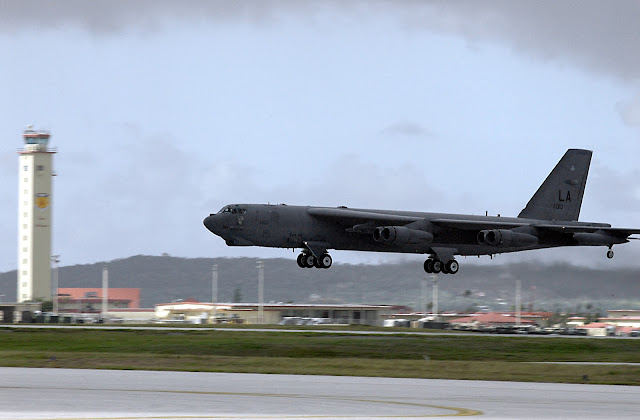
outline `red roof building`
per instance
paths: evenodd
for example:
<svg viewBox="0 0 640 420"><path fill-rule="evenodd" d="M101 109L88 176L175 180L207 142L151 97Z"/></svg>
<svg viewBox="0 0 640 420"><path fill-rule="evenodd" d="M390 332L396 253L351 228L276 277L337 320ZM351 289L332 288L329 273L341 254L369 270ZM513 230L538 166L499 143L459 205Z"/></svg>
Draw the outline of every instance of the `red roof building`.
<svg viewBox="0 0 640 420"><path fill-rule="evenodd" d="M58 303L60 312L70 312L97 313L101 311L102 306L102 288L58 288ZM108 288L108 310L127 309L134 309L140 307L140 288Z"/></svg>

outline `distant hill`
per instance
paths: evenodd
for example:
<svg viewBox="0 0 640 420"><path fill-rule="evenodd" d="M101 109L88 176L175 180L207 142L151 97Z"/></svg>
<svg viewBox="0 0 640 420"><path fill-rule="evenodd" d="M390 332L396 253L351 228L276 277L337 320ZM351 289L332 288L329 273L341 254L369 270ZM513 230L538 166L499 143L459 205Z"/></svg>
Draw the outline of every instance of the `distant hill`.
<svg viewBox="0 0 640 420"><path fill-rule="evenodd" d="M516 275L521 281L523 305L527 306L535 296L535 309L560 310L640 308L640 269L601 270L564 264L546 265L531 263L478 265L465 264L457 275L439 275L440 309L461 311L474 305L486 305L494 309L511 309L514 304ZM219 275L218 290L219 301L232 302L237 291L245 302L257 302L257 259L249 258L200 258L190 259L165 256L139 256L92 264L61 267L59 274L60 287L101 287L102 266L109 265L109 287L128 287L141 288L141 306L148 307L178 299L194 298L200 301L211 302L211 267L217 263ZM265 259L265 301L307 303L346 303L399 304L423 309L422 281L430 277L424 273L420 264L415 262L378 265L361 265L335 264L330 270L300 269L291 259ZM14 300L16 293L16 271L0 273L0 294L5 294L4 301ZM431 302L431 284L429 284L426 301Z"/></svg>

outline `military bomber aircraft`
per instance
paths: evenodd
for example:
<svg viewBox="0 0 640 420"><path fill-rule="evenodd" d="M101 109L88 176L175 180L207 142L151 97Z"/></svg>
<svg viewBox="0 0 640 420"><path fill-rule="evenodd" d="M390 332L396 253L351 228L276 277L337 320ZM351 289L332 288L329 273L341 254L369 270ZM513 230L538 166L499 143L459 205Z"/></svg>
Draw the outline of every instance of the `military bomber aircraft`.
<svg viewBox="0 0 640 420"><path fill-rule="evenodd" d="M204 224L208 230L224 239L229 246L254 246L302 249L296 261L301 268L328 268L333 264L328 249L425 254L429 254L423 269L428 273L456 274L460 267L454 256L476 256L564 246L607 246L607 258L613 258L612 245L629 242L630 235L640 233L640 229L612 228L610 224L578 221L592 154L589 150L569 149L517 217L508 217L358 209L341 206L336 208L261 204L231 204L204 219Z"/></svg>

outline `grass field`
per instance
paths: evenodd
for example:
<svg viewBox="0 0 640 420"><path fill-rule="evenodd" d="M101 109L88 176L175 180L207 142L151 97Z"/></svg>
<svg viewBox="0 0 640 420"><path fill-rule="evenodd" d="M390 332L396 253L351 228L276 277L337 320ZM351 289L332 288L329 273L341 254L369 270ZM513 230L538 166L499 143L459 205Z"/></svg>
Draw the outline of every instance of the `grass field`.
<svg viewBox="0 0 640 420"><path fill-rule="evenodd" d="M195 329L191 331L159 330L105 330L67 329L59 330L12 328L2 328L0 332L0 366L165 370L375 376L428 378L503 380L640 385L640 366L616 365L566 365L523 363L558 361L585 362L640 363L640 340L548 338L484 336L414 336L358 335L305 332L208 331Z"/></svg>

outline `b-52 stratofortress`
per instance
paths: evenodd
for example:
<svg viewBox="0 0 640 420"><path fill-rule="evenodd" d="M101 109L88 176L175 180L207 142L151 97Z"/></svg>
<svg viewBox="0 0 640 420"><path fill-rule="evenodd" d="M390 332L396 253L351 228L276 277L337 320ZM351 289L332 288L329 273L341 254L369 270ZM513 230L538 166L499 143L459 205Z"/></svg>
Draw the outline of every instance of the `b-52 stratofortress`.
<svg viewBox="0 0 640 420"><path fill-rule="evenodd" d="M234 204L223 207L220 211L205 218L204 223L208 230L224 239L229 246L253 246L302 249L296 261L301 268L330 268L333 258L326 252L331 249L424 254L430 255L424 263L424 270L428 273L456 274L460 267L454 256L479 256L546 248L572 246L607 246L607 258L613 258L612 245L629 242L630 235L640 233L640 229L612 228L610 224L582 222L578 220L592 155L590 150L570 149L564 155L517 217L509 217L359 209L354 209L341 206L336 208L261 204Z"/></svg>

